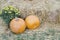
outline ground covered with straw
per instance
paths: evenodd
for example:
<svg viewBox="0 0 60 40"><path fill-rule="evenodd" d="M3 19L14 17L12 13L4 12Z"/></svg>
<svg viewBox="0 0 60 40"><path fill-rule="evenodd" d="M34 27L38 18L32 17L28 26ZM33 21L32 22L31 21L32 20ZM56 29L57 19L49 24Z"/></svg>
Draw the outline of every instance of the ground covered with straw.
<svg viewBox="0 0 60 40"><path fill-rule="evenodd" d="M0 11L6 6L11 5L19 9L21 13L21 16L23 19L27 16L33 14L38 16L41 22L41 25L39 26L40 27L34 30L30 30L26 29L26 31L24 33L16 35L17 34L12 33L10 29L9 29L7 25L1 17L0 18L0 40L60 40L60 0L0 0Z"/></svg>

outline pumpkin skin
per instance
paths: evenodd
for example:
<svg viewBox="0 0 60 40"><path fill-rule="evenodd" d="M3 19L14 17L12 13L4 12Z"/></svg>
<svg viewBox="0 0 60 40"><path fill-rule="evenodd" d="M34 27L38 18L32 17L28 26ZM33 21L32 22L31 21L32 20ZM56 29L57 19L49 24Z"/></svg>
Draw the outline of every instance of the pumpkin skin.
<svg viewBox="0 0 60 40"><path fill-rule="evenodd" d="M17 18L13 19L10 23L10 27L11 31L17 34L24 32L24 31L26 27L25 21L23 19L19 18Z"/></svg>
<svg viewBox="0 0 60 40"><path fill-rule="evenodd" d="M39 18L38 17L34 15L29 15L31 16L26 17L25 21L28 29L33 29L37 28L40 24Z"/></svg>

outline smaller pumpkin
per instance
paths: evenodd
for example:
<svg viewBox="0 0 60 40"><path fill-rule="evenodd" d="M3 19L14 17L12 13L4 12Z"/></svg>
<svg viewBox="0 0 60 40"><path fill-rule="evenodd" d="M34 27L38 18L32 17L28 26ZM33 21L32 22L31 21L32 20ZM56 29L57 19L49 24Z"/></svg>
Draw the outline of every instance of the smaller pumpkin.
<svg viewBox="0 0 60 40"><path fill-rule="evenodd" d="M31 16L28 16L25 20L27 27L27 28L32 29L33 29L37 28L40 24L39 18L38 17L34 15L29 15Z"/></svg>
<svg viewBox="0 0 60 40"><path fill-rule="evenodd" d="M12 21L10 23L10 27L11 31L17 34L24 32L24 31L26 27L26 25L23 19L19 18L14 18L16 19L12 19Z"/></svg>

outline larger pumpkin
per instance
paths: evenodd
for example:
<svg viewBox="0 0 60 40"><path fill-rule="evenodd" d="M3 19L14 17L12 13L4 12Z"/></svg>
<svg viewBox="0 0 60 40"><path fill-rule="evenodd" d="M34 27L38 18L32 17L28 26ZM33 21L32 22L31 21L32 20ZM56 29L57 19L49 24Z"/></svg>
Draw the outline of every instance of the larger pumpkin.
<svg viewBox="0 0 60 40"><path fill-rule="evenodd" d="M20 18L17 18L13 19L10 23L10 27L11 31L17 34L24 32L24 31L26 27L24 20Z"/></svg>
<svg viewBox="0 0 60 40"><path fill-rule="evenodd" d="M27 28L31 29L35 29L36 28L40 25L40 21L38 17L34 15L29 15L31 16L28 16L25 20L27 27Z"/></svg>

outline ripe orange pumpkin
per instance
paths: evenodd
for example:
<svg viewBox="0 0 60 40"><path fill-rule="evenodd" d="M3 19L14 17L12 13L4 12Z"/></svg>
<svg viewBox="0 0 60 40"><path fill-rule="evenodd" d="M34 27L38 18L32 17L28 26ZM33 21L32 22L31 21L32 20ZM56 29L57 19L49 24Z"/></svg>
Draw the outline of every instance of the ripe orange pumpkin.
<svg viewBox="0 0 60 40"><path fill-rule="evenodd" d="M26 27L26 25L23 19L19 18L17 18L13 19L10 23L10 27L11 31L17 34L24 32L24 31Z"/></svg>
<svg viewBox="0 0 60 40"><path fill-rule="evenodd" d="M25 20L27 27L27 28L31 29L35 29L36 28L40 25L40 21L38 17L34 15L29 15L31 16L28 16Z"/></svg>

